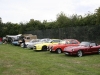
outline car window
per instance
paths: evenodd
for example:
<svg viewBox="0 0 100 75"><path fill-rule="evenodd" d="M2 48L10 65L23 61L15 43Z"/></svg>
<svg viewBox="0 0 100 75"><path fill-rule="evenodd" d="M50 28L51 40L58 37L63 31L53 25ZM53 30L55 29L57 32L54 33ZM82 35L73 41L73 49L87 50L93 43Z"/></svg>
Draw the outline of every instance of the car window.
<svg viewBox="0 0 100 75"><path fill-rule="evenodd" d="M56 43L61 41L59 40L54 40L51 42L55 42Z"/></svg>
<svg viewBox="0 0 100 75"><path fill-rule="evenodd" d="M61 41L58 39L52 39L47 42L52 43L57 43Z"/></svg>
<svg viewBox="0 0 100 75"><path fill-rule="evenodd" d="M90 42L82 42L81 41L80 46L89 46L90 44Z"/></svg>
<svg viewBox="0 0 100 75"><path fill-rule="evenodd" d="M25 39L30 39L30 37L25 37Z"/></svg>
<svg viewBox="0 0 100 75"><path fill-rule="evenodd" d="M96 43L91 43L90 46L96 46Z"/></svg>
<svg viewBox="0 0 100 75"><path fill-rule="evenodd" d="M66 42L66 40L62 40L61 39L60 44L65 44Z"/></svg>
<svg viewBox="0 0 100 75"><path fill-rule="evenodd" d="M70 43L74 44L78 44L79 43L75 40L74 40Z"/></svg>

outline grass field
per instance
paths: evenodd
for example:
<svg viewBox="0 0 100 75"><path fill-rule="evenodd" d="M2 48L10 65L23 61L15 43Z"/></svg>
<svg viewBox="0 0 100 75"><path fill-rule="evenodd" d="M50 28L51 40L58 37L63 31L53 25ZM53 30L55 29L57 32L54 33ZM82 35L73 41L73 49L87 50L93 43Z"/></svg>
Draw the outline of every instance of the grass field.
<svg viewBox="0 0 100 75"><path fill-rule="evenodd" d="M18 46L14 46L9 44L4 44L0 45L0 75L100 75L100 55L96 54L92 55L87 55L82 57L70 56L65 56L62 52L62 54L51 53L48 51L44 51L38 52L31 50L22 48Z"/></svg>

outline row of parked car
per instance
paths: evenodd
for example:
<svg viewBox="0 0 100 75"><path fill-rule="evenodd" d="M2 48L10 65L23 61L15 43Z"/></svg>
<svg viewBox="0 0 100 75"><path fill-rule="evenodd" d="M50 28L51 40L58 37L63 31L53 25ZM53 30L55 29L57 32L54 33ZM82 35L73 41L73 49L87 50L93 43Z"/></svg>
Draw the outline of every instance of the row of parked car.
<svg viewBox="0 0 100 75"><path fill-rule="evenodd" d="M66 55L78 55L76 56L81 57L85 54L92 54L96 53L100 54L100 45L96 44L98 43L93 42L83 41L81 42L75 39L62 39L64 40L58 39L52 39L46 38L44 39L33 39L29 42L25 42L25 47L36 51L45 50L46 51L50 51L51 53L54 52L59 53L57 54L64 53ZM13 40L12 45L18 45L22 47L24 47L22 42L21 45L18 41L14 41Z"/></svg>

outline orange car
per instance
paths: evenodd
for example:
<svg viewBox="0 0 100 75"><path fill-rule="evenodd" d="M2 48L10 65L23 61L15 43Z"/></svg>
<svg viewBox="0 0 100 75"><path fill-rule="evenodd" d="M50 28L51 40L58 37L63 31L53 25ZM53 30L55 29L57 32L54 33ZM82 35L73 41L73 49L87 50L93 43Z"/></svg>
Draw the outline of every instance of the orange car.
<svg viewBox="0 0 100 75"><path fill-rule="evenodd" d="M65 47L72 46L77 46L81 43L77 40L75 39L66 39L62 40L59 44L53 45L48 46L48 50L51 52L57 52L59 54L63 52Z"/></svg>

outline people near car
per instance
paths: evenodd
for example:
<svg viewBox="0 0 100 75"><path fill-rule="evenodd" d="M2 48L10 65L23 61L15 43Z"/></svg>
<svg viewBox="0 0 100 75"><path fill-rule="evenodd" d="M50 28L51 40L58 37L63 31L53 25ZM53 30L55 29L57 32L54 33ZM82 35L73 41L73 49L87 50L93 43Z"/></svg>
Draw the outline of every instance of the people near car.
<svg viewBox="0 0 100 75"><path fill-rule="evenodd" d="M22 40L23 46L24 49L25 47L25 40L24 36Z"/></svg>

